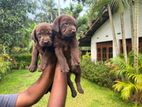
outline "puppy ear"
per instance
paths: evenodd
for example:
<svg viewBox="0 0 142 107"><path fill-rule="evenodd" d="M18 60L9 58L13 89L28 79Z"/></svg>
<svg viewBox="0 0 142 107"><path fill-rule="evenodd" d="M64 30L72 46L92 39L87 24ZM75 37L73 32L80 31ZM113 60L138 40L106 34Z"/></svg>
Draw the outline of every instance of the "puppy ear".
<svg viewBox="0 0 142 107"><path fill-rule="evenodd" d="M53 31L59 33L60 27L60 22L61 16L60 16L56 18L53 23Z"/></svg>
<svg viewBox="0 0 142 107"><path fill-rule="evenodd" d="M32 40L34 40L34 42L37 42L36 32L36 28L34 28L31 34Z"/></svg>

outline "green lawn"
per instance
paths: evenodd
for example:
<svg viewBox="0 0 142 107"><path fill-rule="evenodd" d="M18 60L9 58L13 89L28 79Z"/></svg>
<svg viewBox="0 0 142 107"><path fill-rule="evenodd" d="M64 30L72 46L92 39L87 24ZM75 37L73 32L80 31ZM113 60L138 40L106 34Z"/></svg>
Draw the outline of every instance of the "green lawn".
<svg viewBox="0 0 142 107"><path fill-rule="evenodd" d="M68 90L67 100L66 103L66 107L132 107L133 105L127 102L122 101L118 95L109 89L102 87L99 86L85 79L82 79L82 85L85 91L85 92L83 95L79 94L78 95L76 98L72 98L70 92L70 90ZM6 76L5 77L1 82L0 80L0 94L15 93L20 92L24 90L37 80L40 74L39 72L33 73L28 72L30 71L24 70L18 70L11 73ZM49 95L50 94L48 94L44 96L36 105L32 106L33 107L46 107Z"/></svg>

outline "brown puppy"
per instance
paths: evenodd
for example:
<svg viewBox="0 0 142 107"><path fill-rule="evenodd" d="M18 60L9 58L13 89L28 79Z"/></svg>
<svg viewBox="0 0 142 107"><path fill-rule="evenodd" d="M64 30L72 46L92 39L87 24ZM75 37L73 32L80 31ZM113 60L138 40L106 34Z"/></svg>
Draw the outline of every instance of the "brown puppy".
<svg viewBox="0 0 142 107"><path fill-rule="evenodd" d="M63 15L56 18L53 23L53 28L55 35L54 43L55 51L56 56L63 72L69 72L67 73L68 79L68 84L71 90L73 98L74 97L78 94L77 93L75 89L71 80L70 79L71 72L75 74L75 80L77 87L77 88L80 93L84 93L84 92L80 84L81 73L80 64L79 66L80 60L79 55L78 42L76 38L76 32L77 28L76 25L76 21L73 17L65 15Z"/></svg>
<svg viewBox="0 0 142 107"><path fill-rule="evenodd" d="M38 55L40 54L41 62L40 66L40 70L42 71L46 68L48 64L50 64L54 67L51 69L55 70L55 66L57 61L56 60L56 56L54 50L53 43L54 35L52 35L52 26L50 24L46 23L41 23L37 25L35 29L34 29L32 33L32 37L34 41L34 43L32 53L32 59L31 63L29 67L29 70L32 72L34 72L37 68ZM47 92L50 91L51 91L52 85L51 86L47 91Z"/></svg>
<svg viewBox="0 0 142 107"><path fill-rule="evenodd" d="M37 68L38 56L40 53L40 58L41 60L40 65L40 69L41 71L45 69L46 68L48 64L52 64L54 69L56 62L56 58L53 46L53 40L52 29L52 25L49 24L44 22L45 23L41 23L36 26L31 35L32 35L32 40L33 38L34 42L32 53L32 58L31 63L28 69L32 72L34 72Z"/></svg>

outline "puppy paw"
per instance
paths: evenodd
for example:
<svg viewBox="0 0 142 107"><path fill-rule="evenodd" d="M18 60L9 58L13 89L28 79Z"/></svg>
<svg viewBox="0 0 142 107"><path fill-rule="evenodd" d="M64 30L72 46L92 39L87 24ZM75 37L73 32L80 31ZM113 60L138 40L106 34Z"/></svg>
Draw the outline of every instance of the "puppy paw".
<svg viewBox="0 0 142 107"><path fill-rule="evenodd" d="M46 66L47 65L43 66L43 70L45 70Z"/></svg>
<svg viewBox="0 0 142 107"><path fill-rule="evenodd" d="M84 91L80 83L77 83L77 89L79 93L83 94L84 92Z"/></svg>
<svg viewBox="0 0 142 107"><path fill-rule="evenodd" d="M46 64L45 64L41 66L41 70L44 71L46 68Z"/></svg>
<svg viewBox="0 0 142 107"><path fill-rule="evenodd" d="M80 63L79 59L75 58L71 58L71 64L72 66L76 66L80 64Z"/></svg>
<svg viewBox="0 0 142 107"><path fill-rule="evenodd" d="M77 96L77 92L75 91L76 90L72 91L72 97L75 98Z"/></svg>
<svg viewBox="0 0 142 107"><path fill-rule="evenodd" d="M28 68L30 72L32 72L36 71L37 67L36 65L30 65Z"/></svg>
<svg viewBox="0 0 142 107"><path fill-rule="evenodd" d="M62 64L61 66L62 72L69 72L69 70L70 70L68 65L66 64Z"/></svg>
<svg viewBox="0 0 142 107"><path fill-rule="evenodd" d="M84 90L81 88L79 88L78 91L79 93L84 94Z"/></svg>
<svg viewBox="0 0 142 107"><path fill-rule="evenodd" d="M62 72L69 72L70 69L67 67L66 67L62 69Z"/></svg>

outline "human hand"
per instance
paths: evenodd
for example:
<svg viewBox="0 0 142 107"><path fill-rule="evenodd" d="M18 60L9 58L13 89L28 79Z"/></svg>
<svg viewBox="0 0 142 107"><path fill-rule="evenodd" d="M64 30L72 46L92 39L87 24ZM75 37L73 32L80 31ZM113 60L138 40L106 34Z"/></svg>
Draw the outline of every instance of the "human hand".
<svg viewBox="0 0 142 107"><path fill-rule="evenodd" d="M59 62L56 66L54 79L52 88L51 93L49 98L48 107L64 107L65 105L66 98L67 92L67 77L66 73L62 72L61 73L61 68Z"/></svg>

